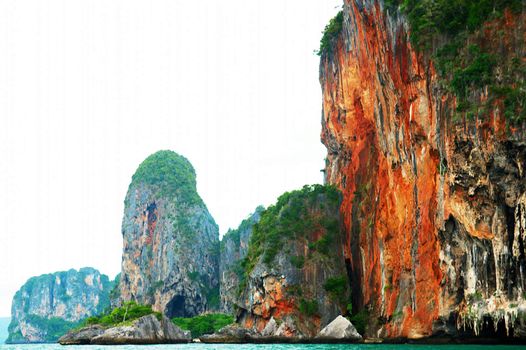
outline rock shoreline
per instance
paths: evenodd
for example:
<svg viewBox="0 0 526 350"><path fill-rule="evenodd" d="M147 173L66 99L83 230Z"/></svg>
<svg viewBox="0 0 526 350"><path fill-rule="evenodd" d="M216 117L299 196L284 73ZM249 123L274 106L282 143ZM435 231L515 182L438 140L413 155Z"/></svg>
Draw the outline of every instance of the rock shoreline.
<svg viewBox="0 0 526 350"><path fill-rule="evenodd" d="M146 315L134 321L129 325L123 325L107 328L100 325L94 325L71 331L62 337L57 341L62 345L118 345L131 344L135 345L188 343L192 341L190 332L182 330L174 324L164 315L160 320L154 315Z"/></svg>
<svg viewBox="0 0 526 350"><path fill-rule="evenodd" d="M260 332L245 328L238 324L234 324L224 327L215 333L204 335L193 340L189 331L184 331L172 323L166 316L162 316L160 320L154 314L144 316L128 324L107 328L100 325L94 325L71 331L59 339L60 345L144 345L190 343L221 344L349 344L485 344L526 344L525 339L510 338L472 337L436 336L417 339L399 338L363 338L356 330L350 321L340 315L325 327L314 337L300 335L294 336L288 336L280 335L277 324L273 327L270 321L271 326Z"/></svg>

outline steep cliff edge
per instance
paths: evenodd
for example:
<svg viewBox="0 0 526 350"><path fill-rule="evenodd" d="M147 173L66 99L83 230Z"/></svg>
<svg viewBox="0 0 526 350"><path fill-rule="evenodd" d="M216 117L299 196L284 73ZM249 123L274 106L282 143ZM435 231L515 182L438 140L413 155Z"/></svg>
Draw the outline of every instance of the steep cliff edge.
<svg viewBox="0 0 526 350"><path fill-rule="evenodd" d="M344 194L341 208L345 229L344 251L351 278L353 308L369 313L367 332L369 336L419 338L436 335L459 336L523 337L526 333L526 278L526 180L524 172L526 161L524 91L525 59L525 17L523 9L505 7L518 1L487 2L494 13L464 14L455 1L439 2L432 6L426 1L405 1L401 8L398 1L346 0L341 14L331 22L321 47L320 80L323 92L322 141L328 149L325 173L327 183L337 186ZM466 21L455 25L457 17ZM474 23L483 18L486 23Z"/></svg>
<svg viewBox="0 0 526 350"><path fill-rule="evenodd" d="M247 219L243 220L237 229L228 231L223 237L220 244L220 262L219 266L220 280L221 311L227 313L232 314L235 312L234 307L239 294L239 286L242 278L243 270L242 263L248 252L249 241L252 233L253 225L259 221L261 214L265 209L260 205Z"/></svg>
<svg viewBox="0 0 526 350"><path fill-rule="evenodd" d="M219 239L218 228L196 190L196 177L194 169L187 159L171 151L159 151L143 161L133 176L126 196L124 215L122 226L123 244L122 270L120 280L120 298L124 301L132 300L142 304L152 305L154 310L165 313L169 318L194 316L208 310L219 309L219 286L218 277Z"/></svg>
<svg viewBox="0 0 526 350"><path fill-rule="evenodd" d="M109 306L109 295L112 285L107 276L92 268L82 268L78 271L72 270L48 274L30 278L15 294L12 304L12 315L7 343L55 342L58 338L77 325L84 318L100 313Z"/></svg>
<svg viewBox="0 0 526 350"><path fill-rule="evenodd" d="M327 186L315 185L281 195L276 203L262 212L260 220L254 225L247 254L241 265L243 270L240 283L240 294L235 300L238 311L238 322L244 327L266 336L289 337L313 337L325 326L340 314L346 311L349 295L347 278L341 240L341 224L339 212L340 198L337 189Z"/></svg>

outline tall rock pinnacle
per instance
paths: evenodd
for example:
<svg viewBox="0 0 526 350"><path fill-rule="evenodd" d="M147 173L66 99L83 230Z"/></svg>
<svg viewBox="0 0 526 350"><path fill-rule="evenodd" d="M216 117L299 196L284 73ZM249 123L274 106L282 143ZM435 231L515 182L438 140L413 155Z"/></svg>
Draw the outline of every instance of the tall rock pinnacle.
<svg viewBox="0 0 526 350"><path fill-rule="evenodd" d="M165 313L168 317L185 316L192 316L207 310L219 308L218 262L219 246L218 227L197 192L195 170L187 159L171 151L160 151L151 155L142 162L133 176L126 196L124 215L122 225L123 245L122 272L120 286L122 301L134 300L140 303L152 305L153 309Z"/></svg>

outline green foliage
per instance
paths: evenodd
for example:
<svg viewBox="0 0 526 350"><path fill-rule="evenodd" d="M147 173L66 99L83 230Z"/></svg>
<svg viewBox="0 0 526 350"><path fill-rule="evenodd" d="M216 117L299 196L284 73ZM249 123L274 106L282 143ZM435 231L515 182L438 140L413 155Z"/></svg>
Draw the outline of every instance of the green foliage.
<svg viewBox="0 0 526 350"><path fill-rule="evenodd" d="M363 335L366 331L370 316L368 311L364 309L359 312L353 315L349 318L351 322L355 327L358 332Z"/></svg>
<svg viewBox="0 0 526 350"><path fill-rule="evenodd" d="M304 265L305 259L303 256L291 256L290 259L291 264L297 268L300 269L302 269Z"/></svg>
<svg viewBox="0 0 526 350"><path fill-rule="evenodd" d="M299 311L303 314L310 317L316 315L318 312L318 308L319 308L317 300L313 299L314 300L309 300L305 299L301 298L303 299L300 299L299 307Z"/></svg>
<svg viewBox="0 0 526 350"><path fill-rule="evenodd" d="M219 288L217 288L217 292L209 292L207 296L208 306L211 310L218 310L220 306L220 299Z"/></svg>
<svg viewBox="0 0 526 350"><path fill-rule="evenodd" d="M348 303L346 306L346 310L347 314L352 314L352 309L353 311L352 304L353 303Z"/></svg>
<svg viewBox="0 0 526 350"><path fill-rule="evenodd" d="M216 310L219 309L220 303L220 297L219 286L213 287L214 288L209 287L209 283L201 286L202 289L205 296L207 300L208 308L212 310Z"/></svg>
<svg viewBox="0 0 526 350"><path fill-rule="evenodd" d="M518 13L523 10L523 0L385 0L386 8L392 10L398 8L408 16L411 42L416 48L424 52L433 52L433 59L444 85L455 95L457 102L457 110L452 116L454 122L460 121L462 116L470 119L485 115L497 97L503 99L504 115L511 124L519 124L526 120L526 88L524 82L525 71L518 59L516 67L512 67L503 59L498 60L489 49L470 44L471 33L476 33L486 21L500 17L506 8ZM475 97L469 97L476 91L488 86L494 86L486 102L481 102ZM511 74L500 79L497 87L495 80L495 69L498 65L500 71L511 70Z"/></svg>
<svg viewBox="0 0 526 350"><path fill-rule="evenodd" d="M469 57L465 67L457 67L453 72L453 78L451 82L451 86L455 94L463 103L467 103L466 98L470 89L475 88L480 88L492 82L493 73L492 72L496 62L494 57L487 53L482 53L480 49L477 45L469 45Z"/></svg>
<svg viewBox="0 0 526 350"><path fill-rule="evenodd" d="M502 112L505 118L513 125L519 124L526 120L526 86L525 82L526 72L526 65L519 60L512 59L511 62L500 60L494 55L486 52L480 47L476 45L470 45L464 48L460 46L464 40L456 38L453 42L440 48L435 56L437 68L443 79L444 84L455 96L457 100L456 114L454 116L454 121L459 121L461 116L471 119L485 115L498 99L502 102ZM484 103L471 96L473 91L482 91L485 86L489 86L488 97ZM501 77L497 83L495 77L495 71L498 66Z"/></svg>
<svg viewBox="0 0 526 350"><path fill-rule="evenodd" d="M505 8L509 8L513 11L520 11L522 7L522 0L386 0L387 8L392 9L398 7L408 16L409 22L411 29L411 40L414 45L421 49L429 49L434 39L439 35L447 35L453 37L465 31L473 31L478 29L487 20L494 16L499 16Z"/></svg>
<svg viewBox="0 0 526 350"><path fill-rule="evenodd" d="M293 296L299 297L303 296L303 286L295 284L288 286L287 291L288 295Z"/></svg>
<svg viewBox="0 0 526 350"><path fill-rule="evenodd" d="M324 235L324 236L317 240L318 241L313 242L312 246L309 246L310 249L317 251L322 254L328 255L329 253L329 248L331 243L331 235Z"/></svg>
<svg viewBox="0 0 526 350"><path fill-rule="evenodd" d="M223 252L225 248L224 249L225 242L230 241L228 240L233 241L235 246L239 248L240 242L240 229L232 230L234 229L229 229L223 236L221 241L220 252ZM244 219L240 225L240 228L246 223L248 219Z"/></svg>
<svg viewBox="0 0 526 350"><path fill-rule="evenodd" d="M188 275L189 279L193 281L197 281L199 278L199 272L197 271L191 271L193 272L189 272Z"/></svg>
<svg viewBox="0 0 526 350"><path fill-rule="evenodd" d="M196 190L196 176L194 168L186 158L172 151L167 150L163 150L155 153L146 158L139 166L132 178L132 182L129 186L140 184L145 184L159 186L160 195L170 197L177 197L180 201L189 205L199 204L203 203Z"/></svg>
<svg viewBox="0 0 526 350"><path fill-rule="evenodd" d="M504 117L513 125L518 125L526 121L526 93L524 64L518 59L520 68L511 68L521 76L502 81L495 89L501 91L500 95L491 92L486 103L470 100L469 94L495 83L495 68L499 65L493 53L474 45L469 45L469 36L479 30L486 21L501 17L506 8L516 13L524 10L523 0L384 0L385 8L391 13L399 10L407 16L410 28L410 40L413 46L423 52L431 53L444 84L457 98L457 110L452 116L453 122L458 122L463 115L470 120L486 113L496 97L503 98ZM344 12L340 11L326 26L317 52L318 56L329 51L342 29ZM500 62L505 66L506 62Z"/></svg>
<svg viewBox="0 0 526 350"><path fill-rule="evenodd" d="M180 317L172 319L173 323L182 329L191 331L192 337L197 338L204 334L210 334L216 332L220 329L234 322L233 316L219 313L212 314L206 314L189 318L184 318Z"/></svg>
<svg viewBox="0 0 526 350"><path fill-rule="evenodd" d="M504 99L504 116L514 124L519 124L524 121L526 121L526 85L523 80L522 85L515 87L507 86L501 87L493 86L491 92L498 98Z"/></svg>
<svg viewBox="0 0 526 350"><path fill-rule="evenodd" d="M247 256L241 263L247 277L262 256L263 262L268 265L273 261L276 255L283 247L283 243L287 240L293 240L305 237L318 230L323 229L325 234L321 242L316 243L316 249L323 253L328 254L328 245L337 235L339 231L339 221L334 218L327 218L325 214L314 216L309 214L309 209L317 208L320 212L325 206L337 211L339 207L340 199L339 191L334 186L306 185L300 190L285 193L279 197L276 204L270 206L262 212L260 221L253 226L253 231L250 241Z"/></svg>
<svg viewBox="0 0 526 350"><path fill-rule="evenodd" d="M111 327L122 324L128 324L141 317L152 314L154 314L160 321L161 317L161 313L153 311L150 305L140 305L133 301L129 301L124 303L121 307L118 307L106 313L96 316L90 317L84 320L84 325L99 324L106 327Z"/></svg>
<svg viewBox="0 0 526 350"><path fill-rule="evenodd" d="M244 265L243 267L244 260L242 259L237 261L230 267L230 271L234 272L236 275L240 280L243 278L244 278Z"/></svg>
<svg viewBox="0 0 526 350"><path fill-rule="evenodd" d="M325 52L329 52L333 44L333 43L340 33L343 25L343 11L339 11L335 17L331 19L324 29L322 37L320 41L320 47L316 54L320 56Z"/></svg>
<svg viewBox="0 0 526 350"><path fill-rule="evenodd" d="M196 228L187 215L185 215L185 212L177 212L176 216L172 218L173 227L174 231L181 233L183 238L189 240L193 238L196 231Z"/></svg>
<svg viewBox="0 0 526 350"><path fill-rule="evenodd" d="M343 276L332 277L327 279L323 287L329 294L333 300L343 303L347 300L348 281L346 276L342 275Z"/></svg>

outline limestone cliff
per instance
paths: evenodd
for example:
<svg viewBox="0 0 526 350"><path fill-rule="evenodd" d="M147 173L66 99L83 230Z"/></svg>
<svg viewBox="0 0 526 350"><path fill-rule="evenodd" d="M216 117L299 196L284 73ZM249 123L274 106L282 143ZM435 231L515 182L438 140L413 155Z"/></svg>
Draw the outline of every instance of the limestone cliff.
<svg viewBox="0 0 526 350"><path fill-rule="evenodd" d="M222 238L220 246L220 263L219 267L220 279L220 287L221 311L227 313L233 314L238 292L243 270L241 264L247 254L249 242L252 231L253 225L259 221L261 213L265 209L260 205L247 219L243 220L237 229L228 231Z"/></svg>
<svg viewBox="0 0 526 350"><path fill-rule="evenodd" d="M467 17L465 27L453 29L453 20L463 8L447 13L436 12L442 6L453 6L459 2L407 1L399 8L399 1L345 0L340 18L333 21L321 51L320 80L323 93L322 141L327 146L326 182L336 186L344 193L341 208L345 229L344 251L351 278L353 309L368 312L368 336L420 338L434 335L463 336L524 337L526 306L526 180L525 176L526 152L524 117L525 27L525 11L505 7L506 2L488 2L490 12ZM440 14L445 18L432 26ZM473 22L482 18L484 23Z"/></svg>
<svg viewBox="0 0 526 350"><path fill-rule="evenodd" d="M163 312L170 318L177 316L193 316L208 310L219 308L219 291L218 274L219 242L218 228L196 190L196 177L194 169L187 159L171 151L159 151L146 159L138 168L133 177L126 196L124 215L122 225L123 245L122 268L120 280L120 298L124 301L133 300L141 304L151 305L155 311Z"/></svg>
<svg viewBox="0 0 526 350"><path fill-rule="evenodd" d="M112 285L106 275L101 274L93 268L82 268L78 271L72 270L48 274L30 278L15 294L12 304L12 315L7 343L53 342L72 328L78 325L78 322L85 318L99 313L109 306L109 295Z"/></svg>
<svg viewBox="0 0 526 350"><path fill-rule="evenodd" d="M267 336L290 337L313 337L325 326L340 314L345 312L349 298L348 282L343 255L341 223L339 213L340 197L337 189L327 186L315 185L281 195L276 203L262 212L259 222L254 225L247 254L241 265L242 269L240 293L235 302L238 309L238 322L245 327Z"/></svg>

